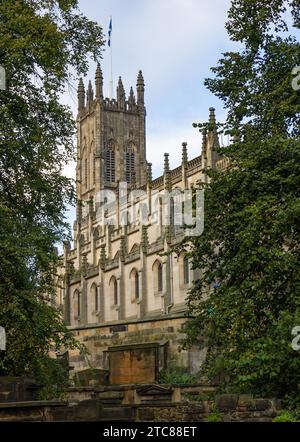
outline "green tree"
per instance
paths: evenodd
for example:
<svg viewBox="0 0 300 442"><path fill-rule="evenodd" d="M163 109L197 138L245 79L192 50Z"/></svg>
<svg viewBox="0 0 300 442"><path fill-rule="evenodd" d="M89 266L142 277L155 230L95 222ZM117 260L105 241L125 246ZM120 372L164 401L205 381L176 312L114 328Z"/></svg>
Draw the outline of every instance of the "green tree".
<svg viewBox="0 0 300 442"><path fill-rule="evenodd" d="M1 0L0 5L0 64L6 69L7 89L0 92L0 323L7 331L7 350L1 354L0 372L12 375L32 375L45 384L58 383L61 379L62 372L55 361L49 358L49 350L56 351L62 346L72 348L78 345L66 328L57 309L51 303L54 293L54 275L58 260L53 247L68 236L65 209L74 199L73 181L63 175L64 165L75 156L73 146L75 126L70 109L60 103L61 94L74 76L84 75L87 71L89 56L98 61L101 55L102 32L100 27L80 13L77 0Z"/></svg>
<svg viewBox="0 0 300 442"><path fill-rule="evenodd" d="M229 114L224 128L234 141L226 148L220 149L220 153L228 157L229 165L226 171L210 171L211 182L205 189L205 229L201 237L191 238L192 244L191 258L194 266L203 270L200 280L196 282L188 298L190 321L187 327L187 344L194 343L201 335L206 338L208 353L204 371L210 378L219 377L231 390L284 397L295 405L300 387L300 354L292 349L292 328L300 324L300 156L299 130L300 92L292 88L292 69L299 64L300 46L296 37L299 27L299 1L269 0L232 0L227 27L231 39L239 43L240 51L226 53L213 70L215 77L205 81L208 88L222 100ZM210 296L205 300L203 292L210 287Z"/></svg>

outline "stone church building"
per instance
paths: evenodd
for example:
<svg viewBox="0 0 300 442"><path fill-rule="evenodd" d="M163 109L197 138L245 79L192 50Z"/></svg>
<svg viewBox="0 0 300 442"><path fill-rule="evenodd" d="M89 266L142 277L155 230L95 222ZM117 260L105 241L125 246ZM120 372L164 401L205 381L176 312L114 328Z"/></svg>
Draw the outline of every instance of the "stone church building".
<svg viewBox="0 0 300 442"><path fill-rule="evenodd" d="M179 256L171 250L181 242L185 234L184 226L175 225L171 202L165 210L160 193L195 189L208 178L202 171L208 168L225 168L225 160L216 153L219 143L215 123L214 108L210 109L208 132L203 134L202 149L199 144L199 157L188 160L187 143L182 143L178 167L170 171L168 156L165 152L163 174L156 179L152 178L151 164L146 160L146 109L144 99L144 80L141 70L137 76L136 95L132 87L127 97L120 77L118 84L116 99L103 98L103 77L99 64L96 71L94 88L90 81L86 89L81 79L78 88L77 147L76 184L77 196L77 212L74 224L73 245L65 243L61 266L58 273L57 302L61 308L66 322L78 340L85 344L90 354L87 359L76 351L69 351L69 363L77 373L90 367L108 371L110 384L146 383L159 381L159 371L173 364L194 373L198 371L206 350L199 348L181 350L181 342L184 336L182 326L187 320L185 315L187 293L201 270L193 270L187 257L183 252ZM126 194L120 195L120 183L127 184ZM115 202L111 202L108 196L101 197L107 191L109 195L115 195ZM143 222L138 218L143 211ZM128 199L129 191L134 196Z"/></svg>

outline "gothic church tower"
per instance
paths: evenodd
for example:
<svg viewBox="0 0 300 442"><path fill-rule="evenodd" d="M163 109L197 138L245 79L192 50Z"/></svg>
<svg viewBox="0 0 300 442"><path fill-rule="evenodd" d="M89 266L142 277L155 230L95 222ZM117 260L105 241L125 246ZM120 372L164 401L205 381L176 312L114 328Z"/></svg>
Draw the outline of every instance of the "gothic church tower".
<svg viewBox="0 0 300 442"><path fill-rule="evenodd" d="M163 174L153 180L151 164L146 162L144 84L142 72L138 73L136 95L131 87L127 97L120 77L117 88L116 99L103 98L103 77L99 64L96 71L94 88L91 82L85 87L82 80L79 81L78 92L76 189L77 193L77 212L74 224L74 243L64 242L64 255L57 273L57 303L63 311L65 321L76 336L89 350L91 364L107 373L111 384L151 384L159 382L159 371L175 360L189 371L198 370L207 350L195 348L177 351L181 344L183 327L187 320L186 311L186 299L194 281L200 278L202 269L194 269L190 264L188 255L183 252L179 256L175 249L184 240L186 233L184 226L175 224L175 208L173 195L166 216L162 195L171 190L177 195L185 190L192 190L207 183L209 179L204 169L226 169L227 158L218 154L219 142L214 108L210 108L209 123L203 134L202 153L192 159L188 158L187 142L182 142L182 162L174 170L170 169L168 153L164 153ZM124 204L125 212L134 209L135 213L146 208L146 222L130 222L125 225L121 224L119 211L121 198L117 198L117 205L107 208L103 217L98 216L98 193L104 189L114 190L117 194L118 182L128 182L128 190L135 188L143 190L135 200ZM85 357L75 349L70 352L70 362L75 372L85 370L87 362ZM110 215L115 225L109 225L104 222Z"/></svg>
<svg viewBox="0 0 300 442"><path fill-rule="evenodd" d="M116 188L119 181L128 182L128 188L139 187L145 184L147 180L146 145L145 136L145 125L146 111L144 103L144 80L141 70L138 75L136 97L132 88L127 99L121 77L118 82L116 99L103 98L103 77L100 65L98 64L95 76L95 87L94 91L90 80L86 92L81 78L78 87L77 146L77 165L76 170L77 192L77 200L84 202L91 201L102 188Z"/></svg>

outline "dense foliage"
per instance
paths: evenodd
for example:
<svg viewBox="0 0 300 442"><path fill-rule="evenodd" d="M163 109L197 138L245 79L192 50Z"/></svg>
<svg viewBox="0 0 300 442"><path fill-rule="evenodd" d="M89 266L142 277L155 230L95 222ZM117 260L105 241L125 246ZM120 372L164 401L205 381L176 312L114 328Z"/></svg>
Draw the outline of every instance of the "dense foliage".
<svg viewBox="0 0 300 442"><path fill-rule="evenodd" d="M292 329L300 324L300 147L299 139L300 91L292 87L293 68L300 64L299 26L300 9L298 0L232 0L227 27L231 40L239 42L240 50L224 54L217 67L213 68L214 78L206 80L207 87L222 100L229 114L224 128L234 141L229 147L220 149L220 153L229 157L230 164L226 172L210 171L211 182L205 189L205 227L203 235L192 239L191 259L194 267L202 269L202 276L195 284L188 298L189 314L194 317L187 327L189 345L204 336L208 351L204 372L211 379L221 379L227 389L284 398L294 406L299 402L300 378L300 353L292 349ZM207 300L202 294L210 287L210 295Z"/></svg>
<svg viewBox="0 0 300 442"><path fill-rule="evenodd" d="M71 76L86 74L89 56L96 60L101 56L102 35L101 28L81 14L76 0L1 0L0 5L0 63L6 70L7 90L0 91L0 323L7 331L7 351L1 352L0 369L2 373L13 375L31 375L45 384L60 381L62 372L57 364L48 355L49 350L56 351L62 346L73 347L78 345L66 330L58 310L49 303L54 293L54 271L58 260L54 248L56 243L66 238L67 226L64 216L66 206L74 201L73 182L62 174L64 166L73 156L74 122L69 108L61 104L60 97L65 88L70 82Z"/></svg>

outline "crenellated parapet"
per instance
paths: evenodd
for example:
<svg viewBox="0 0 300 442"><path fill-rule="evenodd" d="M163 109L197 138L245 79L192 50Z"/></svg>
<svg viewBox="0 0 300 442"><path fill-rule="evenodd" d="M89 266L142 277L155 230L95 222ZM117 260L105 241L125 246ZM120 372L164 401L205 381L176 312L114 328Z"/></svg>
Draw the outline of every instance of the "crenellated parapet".
<svg viewBox="0 0 300 442"><path fill-rule="evenodd" d="M132 87L131 87L127 99L121 76L119 78L116 93L116 98L108 98L103 96L103 76L100 64L98 62L95 75L95 89L93 88L91 80L88 83L86 91L83 80L84 79L80 78L77 89L78 103L78 118L81 119L87 116L96 109L98 102L105 111L132 113L145 115L144 97L145 87L142 71L139 71L137 82L136 92L137 100L136 98Z"/></svg>

